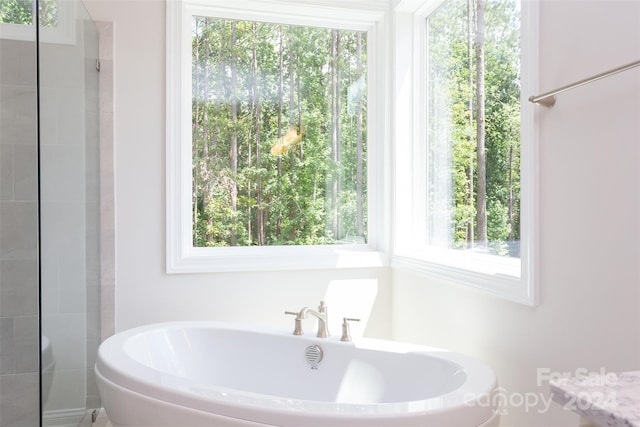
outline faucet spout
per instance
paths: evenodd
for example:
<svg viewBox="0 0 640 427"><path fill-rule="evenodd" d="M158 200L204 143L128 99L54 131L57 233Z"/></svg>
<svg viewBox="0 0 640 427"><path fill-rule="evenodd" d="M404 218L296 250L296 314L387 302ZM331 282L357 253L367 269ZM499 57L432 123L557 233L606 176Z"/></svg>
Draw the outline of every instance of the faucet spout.
<svg viewBox="0 0 640 427"><path fill-rule="evenodd" d="M318 319L318 324L317 337L322 338L326 338L329 336L327 315L326 311L322 312L321 311L317 311L309 307L305 307L300 310L297 316L298 319L307 319L308 314ZM321 310L325 307L322 303L319 310Z"/></svg>

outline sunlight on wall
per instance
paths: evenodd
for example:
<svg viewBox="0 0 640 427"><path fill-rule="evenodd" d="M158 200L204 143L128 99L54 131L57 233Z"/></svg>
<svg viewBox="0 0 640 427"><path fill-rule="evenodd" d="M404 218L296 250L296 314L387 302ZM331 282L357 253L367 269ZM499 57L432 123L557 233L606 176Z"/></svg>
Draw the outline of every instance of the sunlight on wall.
<svg viewBox="0 0 640 427"><path fill-rule="evenodd" d="M354 339L362 335L366 328L378 291L378 279L348 279L344 280L331 280L325 294L324 299L329 309L329 326L331 334L335 336L340 336L342 331L341 326L344 317L360 319L360 322L351 322L351 335Z"/></svg>

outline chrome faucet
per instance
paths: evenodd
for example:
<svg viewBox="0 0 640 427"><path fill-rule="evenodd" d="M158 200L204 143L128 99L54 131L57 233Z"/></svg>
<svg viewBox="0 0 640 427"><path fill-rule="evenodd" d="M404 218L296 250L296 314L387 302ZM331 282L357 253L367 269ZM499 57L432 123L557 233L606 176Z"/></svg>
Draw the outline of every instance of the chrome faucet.
<svg viewBox="0 0 640 427"><path fill-rule="evenodd" d="M350 333L349 323L348 322L360 321L360 319L352 318L343 318L342 331L341 341L346 342L351 342L352 340Z"/></svg>
<svg viewBox="0 0 640 427"><path fill-rule="evenodd" d="M317 337L326 338L330 335L328 329L328 325L327 308L325 302L321 301L317 311L308 307L304 307L298 312L285 312L285 314L296 316L295 321L294 335L301 335L304 333L302 327L302 320L307 319L308 314L318 318L318 324Z"/></svg>

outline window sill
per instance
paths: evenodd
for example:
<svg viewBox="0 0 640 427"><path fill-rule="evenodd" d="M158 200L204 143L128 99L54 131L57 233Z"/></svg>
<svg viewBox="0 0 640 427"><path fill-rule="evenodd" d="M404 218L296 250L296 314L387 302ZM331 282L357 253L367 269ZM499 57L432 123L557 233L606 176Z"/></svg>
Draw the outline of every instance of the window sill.
<svg viewBox="0 0 640 427"><path fill-rule="evenodd" d="M391 263L392 268L411 271L425 277L445 281L449 283L473 289L511 301L530 306L537 306L537 299L530 280L525 279L526 275L521 275L521 264L520 259L503 257L481 254L472 254L456 251L431 251L427 252L418 252L393 256Z"/></svg>
<svg viewBox="0 0 640 427"><path fill-rule="evenodd" d="M386 255L382 252L376 251L364 245L347 245L343 246L284 246L260 247L189 248L180 255L176 254L167 260L167 273L201 273L275 271L350 268L371 268L387 266Z"/></svg>

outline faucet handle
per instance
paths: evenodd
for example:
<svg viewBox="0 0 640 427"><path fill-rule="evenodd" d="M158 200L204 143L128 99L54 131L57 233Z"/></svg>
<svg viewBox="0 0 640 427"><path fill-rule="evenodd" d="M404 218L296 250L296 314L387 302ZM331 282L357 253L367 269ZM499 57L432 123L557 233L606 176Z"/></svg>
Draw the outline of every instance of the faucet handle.
<svg viewBox="0 0 640 427"><path fill-rule="evenodd" d="M325 319L319 319L318 329L317 336L321 338L326 338L330 336L329 329L328 331L329 322L327 310L327 306L324 300L321 300L318 309L318 313L322 314Z"/></svg>
<svg viewBox="0 0 640 427"><path fill-rule="evenodd" d="M318 312L321 313L326 313L327 311L327 307L324 300L321 300L319 305L318 308Z"/></svg>
<svg viewBox="0 0 640 427"><path fill-rule="evenodd" d="M342 330L342 334L341 341L348 342L352 341L349 324L348 322L355 321L359 322L360 320L361 319L349 318L343 318Z"/></svg>
<svg viewBox="0 0 640 427"><path fill-rule="evenodd" d="M302 320L299 316L299 313L295 312L285 311L284 314L287 315L291 315L296 316L295 321L295 325L293 333L295 335L303 335L304 333L302 327Z"/></svg>

